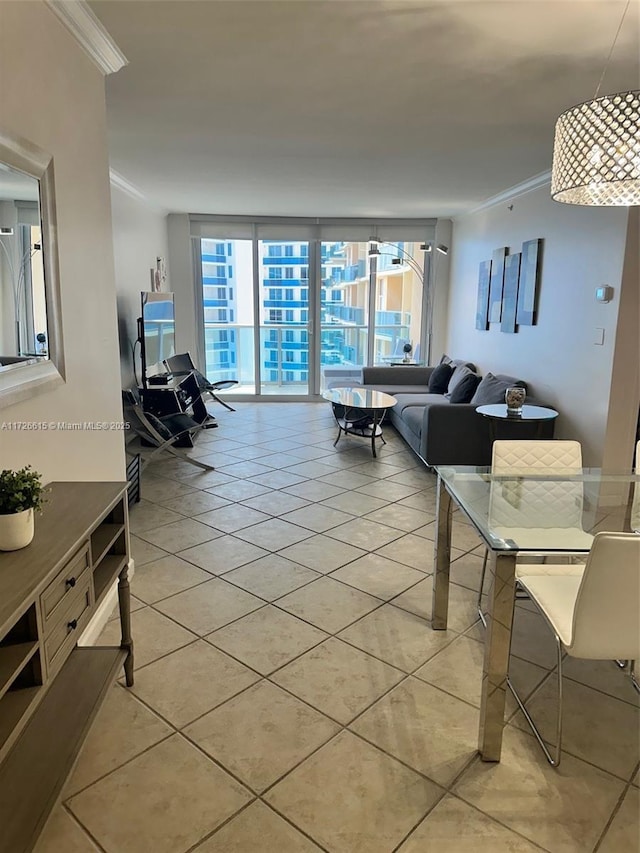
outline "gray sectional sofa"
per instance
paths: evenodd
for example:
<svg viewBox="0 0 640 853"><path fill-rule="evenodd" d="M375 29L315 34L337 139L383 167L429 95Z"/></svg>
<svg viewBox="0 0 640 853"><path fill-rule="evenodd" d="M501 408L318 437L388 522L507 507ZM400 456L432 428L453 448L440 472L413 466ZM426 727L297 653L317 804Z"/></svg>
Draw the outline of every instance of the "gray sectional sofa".
<svg viewBox="0 0 640 853"><path fill-rule="evenodd" d="M476 465L490 465L492 441L489 419L476 412L477 403L451 403L446 395L429 393L428 386L434 367L399 366L363 367L363 386L392 394L397 400L397 404L387 412L387 418L418 456L430 466L441 464ZM510 438L532 438L530 425L520 423L510 424L502 422L499 437ZM504 391L498 391L498 387L525 383L512 377L497 374L494 386L497 399L484 402L504 402ZM543 423L542 438L553 438L554 420ZM526 404L545 405L527 395ZM475 369L473 365L467 363L469 368Z"/></svg>

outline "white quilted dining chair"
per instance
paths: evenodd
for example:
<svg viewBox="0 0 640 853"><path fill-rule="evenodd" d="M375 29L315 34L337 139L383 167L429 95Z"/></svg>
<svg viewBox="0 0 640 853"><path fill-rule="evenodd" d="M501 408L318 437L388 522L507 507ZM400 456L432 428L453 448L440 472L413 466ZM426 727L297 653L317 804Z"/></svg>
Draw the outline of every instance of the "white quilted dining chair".
<svg viewBox="0 0 640 853"><path fill-rule="evenodd" d="M540 531L554 529L567 543L567 549L588 550L593 537L582 530L582 513L583 487L580 481L571 481L525 480L514 482L492 481L489 502L489 523L493 532L501 538L516 539L522 543L540 541ZM493 445L491 470L494 475L518 475L524 478L528 475L543 474L545 470L561 476L581 473L582 457L580 442L568 440L496 440ZM545 563L518 562L516 566L516 580L530 573L538 574L557 573L557 568ZM486 627L486 619L482 606L482 598L488 555L486 548L484 556L478 600L478 614ZM581 576L584 565L562 565L563 573Z"/></svg>
<svg viewBox="0 0 640 853"><path fill-rule="evenodd" d="M595 660L624 659L632 661L640 659L640 536L634 533L618 533L600 532L595 535L582 575L572 576L565 573L566 566L559 566L557 574L532 575L521 578L520 583L546 620L555 635L557 654L558 713L556 723L556 743L553 755L509 679L508 684L518 704L550 763L556 768L560 763L562 734L562 660L564 650L571 657ZM632 663L630 675L637 690Z"/></svg>

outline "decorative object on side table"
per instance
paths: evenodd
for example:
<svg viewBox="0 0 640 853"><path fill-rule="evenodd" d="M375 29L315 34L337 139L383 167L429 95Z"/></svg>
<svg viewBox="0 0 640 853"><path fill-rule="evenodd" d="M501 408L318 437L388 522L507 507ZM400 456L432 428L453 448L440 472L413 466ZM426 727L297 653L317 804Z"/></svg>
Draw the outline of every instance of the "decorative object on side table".
<svg viewBox="0 0 640 853"><path fill-rule="evenodd" d="M41 482L41 474L35 471L29 465L15 471L5 469L0 474L0 551L13 551L28 546L34 537L34 511L40 509L45 499L43 486Z"/></svg>
<svg viewBox="0 0 640 853"><path fill-rule="evenodd" d="M526 391L524 388L515 386L507 388L505 394L505 400L507 407L507 411L508 415L519 416L522 414L523 405L526 397Z"/></svg>
<svg viewBox="0 0 640 853"><path fill-rule="evenodd" d="M403 362L408 363L411 361L411 356L413 348L411 343L405 343L403 347L403 351L405 355L404 354Z"/></svg>

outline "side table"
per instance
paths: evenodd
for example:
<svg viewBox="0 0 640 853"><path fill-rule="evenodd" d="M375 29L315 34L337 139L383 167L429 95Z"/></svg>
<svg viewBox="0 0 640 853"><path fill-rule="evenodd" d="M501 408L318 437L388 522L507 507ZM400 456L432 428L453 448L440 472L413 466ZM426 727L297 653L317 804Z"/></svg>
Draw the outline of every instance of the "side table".
<svg viewBox="0 0 640 853"><path fill-rule="evenodd" d="M539 439L544 437L544 428L546 423L557 418L558 412L550 408L533 405L523 405L520 413L508 412L506 404L494 404L478 406L475 411L489 419L491 438L492 442L500 437L499 433L509 432L504 438L514 438L512 428L505 429L507 425L516 424L527 424L530 428L524 438Z"/></svg>

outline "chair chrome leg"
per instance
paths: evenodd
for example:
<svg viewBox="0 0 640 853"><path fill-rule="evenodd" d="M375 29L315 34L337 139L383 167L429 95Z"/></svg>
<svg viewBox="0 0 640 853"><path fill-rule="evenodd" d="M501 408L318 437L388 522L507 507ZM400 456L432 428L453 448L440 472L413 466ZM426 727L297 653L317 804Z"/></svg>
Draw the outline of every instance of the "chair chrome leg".
<svg viewBox="0 0 640 853"><path fill-rule="evenodd" d="M214 466L207 464L187 455L185 451L166 442L157 447L141 461L141 471L144 471L148 464L152 462L154 456L164 451L181 460L189 463L206 471L211 471L215 470ZM182 435L180 433L174 436L174 440Z"/></svg>
<svg viewBox="0 0 640 853"><path fill-rule="evenodd" d="M625 669L627 665L628 661L626 660L621 660L617 659L613 662L615 662L617 666L621 669Z"/></svg>
<svg viewBox="0 0 640 853"><path fill-rule="evenodd" d="M210 394L216 402L220 403L221 405L229 411L235 412L236 410L216 395L213 391L209 391Z"/></svg>
<svg viewBox="0 0 640 853"><path fill-rule="evenodd" d="M559 766L561 758L563 703L562 660L562 645L557 635L555 635L557 654L557 679L558 701L558 711L556 723L556 745L553 756L549 750L532 718L519 695L511 682L510 678L507 678L507 684L533 733L541 747L549 763L555 768Z"/></svg>
<svg viewBox="0 0 640 853"><path fill-rule="evenodd" d="M638 693L640 693L640 683L637 678L635 672L635 661L630 661L630 665L629 669L631 681L633 686Z"/></svg>
<svg viewBox="0 0 640 853"><path fill-rule="evenodd" d="M478 614L483 625L486 629L487 625L486 618L482 606L482 600L484 583L486 572L488 557L488 549L485 548L483 563L478 596L477 605Z"/></svg>

